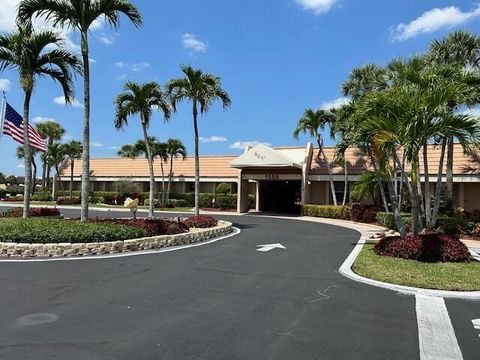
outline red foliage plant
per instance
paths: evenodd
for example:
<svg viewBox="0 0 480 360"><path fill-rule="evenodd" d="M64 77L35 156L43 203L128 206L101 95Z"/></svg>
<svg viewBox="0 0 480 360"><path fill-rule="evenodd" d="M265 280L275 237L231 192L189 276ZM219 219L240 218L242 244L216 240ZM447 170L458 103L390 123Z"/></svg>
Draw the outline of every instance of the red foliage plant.
<svg viewBox="0 0 480 360"><path fill-rule="evenodd" d="M169 235L179 234L188 232L189 228L185 223L168 220L158 219L135 219L137 220L129 219L97 219L91 221L96 222L104 222L122 225L132 226L139 227L145 230L146 236L150 236Z"/></svg>
<svg viewBox="0 0 480 360"><path fill-rule="evenodd" d="M396 257L406 259L416 260L424 262L467 262L470 258L470 253L467 247L460 241L458 236L453 235L433 234L425 234L419 235L407 234L404 238L398 237L384 237L375 245L374 250L377 255Z"/></svg>
<svg viewBox="0 0 480 360"><path fill-rule="evenodd" d="M28 216L31 217L51 217L60 216L60 212L58 209L54 208L30 208L29 211ZM19 218L23 216L23 209L21 208L14 208L12 209L8 209L1 215L4 217L15 218Z"/></svg>
<svg viewBox="0 0 480 360"><path fill-rule="evenodd" d="M373 205L369 205L353 204L351 208L351 220L356 222L373 223L377 221L376 218L377 212L381 212L385 210L381 207Z"/></svg>
<svg viewBox="0 0 480 360"><path fill-rule="evenodd" d="M218 222L216 219L211 216L200 215L198 216L194 216L190 217L183 221L183 223L187 225L188 227L201 228L208 228L217 226Z"/></svg>

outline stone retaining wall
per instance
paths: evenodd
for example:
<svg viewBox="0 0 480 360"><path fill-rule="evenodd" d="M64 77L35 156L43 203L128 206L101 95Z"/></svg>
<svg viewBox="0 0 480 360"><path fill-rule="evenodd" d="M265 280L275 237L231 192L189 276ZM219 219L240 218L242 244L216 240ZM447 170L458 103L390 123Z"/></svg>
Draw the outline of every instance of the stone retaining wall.
<svg viewBox="0 0 480 360"><path fill-rule="evenodd" d="M0 243L0 256L4 257L43 258L54 258L80 256L102 255L153 249L198 243L229 234L233 231L232 224L228 222L219 220L217 226L213 228L203 229L196 229L188 233L173 235L167 235L112 242L86 243L31 244L15 243Z"/></svg>

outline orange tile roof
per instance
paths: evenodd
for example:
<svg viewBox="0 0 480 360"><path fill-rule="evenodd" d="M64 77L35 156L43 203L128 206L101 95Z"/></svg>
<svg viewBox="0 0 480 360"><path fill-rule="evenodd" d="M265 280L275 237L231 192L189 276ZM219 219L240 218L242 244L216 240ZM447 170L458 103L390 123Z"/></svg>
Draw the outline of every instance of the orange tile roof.
<svg viewBox="0 0 480 360"><path fill-rule="evenodd" d="M454 149L454 162L453 171L454 175L480 175L480 151L476 153L468 155L464 154L460 144L455 144ZM366 170L373 170L368 158L359 154L357 149L347 149L346 156L348 163L348 173L352 175L357 175ZM441 146L429 146L428 153L428 168L430 176L438 174L438 168L440 157ZM314 149L310 173L312 175L324 175L328 174L325 162L323 158L319 161L317 159L318 149ZM330 163L333 161L335 149L332 147L325 147L325 153ZM332 174L343 174L343 167L336 165L332 165ZM423 156L420 152L420 171L423 175ZM445 154L443 173L444 175L446 171L446 156Z"/></svg>
<svg viewBox="0 0 480 360"><path fill-rule="evenodd" d="M147 159L141 158L135 159L123 158L103 158L99 159L91 159L90 166L91 175L97 177L148 177L149 175ZM237 156L202 156L200 159L200 177L234 177L238 176L238 170L231 168L229 164ZM189 157L184 160L180 159L175 159L173 163L173 172L175 177L195 177L195 172L194 157ZM74 176L80 176L81 172L82 160L76 160L74 164ZM154 162L154 170L155 176L161 176L161 167L160 162L157 158ZM170 163L163 163L165 176L168 174ZM61 176L69 176L70 172L69 167L65 167Z"/></svg>

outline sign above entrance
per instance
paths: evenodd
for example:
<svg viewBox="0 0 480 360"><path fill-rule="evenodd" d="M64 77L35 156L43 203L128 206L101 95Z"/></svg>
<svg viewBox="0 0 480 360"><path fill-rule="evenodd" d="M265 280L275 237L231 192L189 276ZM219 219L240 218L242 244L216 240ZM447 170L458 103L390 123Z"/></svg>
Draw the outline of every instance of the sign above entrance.
<svg viewBox="0 0 480 360"><path fill-rule="evenodd" d="M302 169L305 158L305 149L274 149L262 144L258 144L231 162L230 165L235 168L297 168Z"/></svg>
<svg viewBox="0 0 480 360"><path fill-rule="evenodd" d="M302 175L300 174L279 174L269 173L267 174L242 174L242 178L246 180L267 181L279 181L298 180L302 180Z"/></svg>

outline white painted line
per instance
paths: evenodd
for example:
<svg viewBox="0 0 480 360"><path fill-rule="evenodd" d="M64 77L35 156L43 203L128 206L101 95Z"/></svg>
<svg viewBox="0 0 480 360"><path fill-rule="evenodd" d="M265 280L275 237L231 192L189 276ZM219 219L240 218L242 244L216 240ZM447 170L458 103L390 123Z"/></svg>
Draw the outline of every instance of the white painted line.
<svg viewBox="0 0 480 360"><path fill-rule="evenodd" d="M420 360L462 360L463 358L444 300L438 297L433 297L422 295L416 295L416 309L420 350Z"/></svg>
<svg viewBox="0 0 480 360"><path fill-rule="evenodd" d="M269 244L261 245L257 245L258 249L257 247L256 251L263 252L268 252L274 249L286 249L286 247L279 243L274 243L276 244Z"/></svg>
<svg viewBox="0 0 480 360"><path fill-rule="evenodd" d="M472 249L469 249L470 252L472 257L477 261L480 261L480 255Z"/></svg>
<svg viewBox="0 0 480 360"><path fill-rule="evenodd" d="M233 231L231 233L224 236L218 237L208 241L186 245L178 246L174 246L166 248L158 249L129 252L103 255L69 257L61 258L25 259L1 259L0 263L19 263L42 262L67 261L95 260L108 259L112 259L124 257L154 255L175 251L184 250L214 243L240 234L241 230L235 227L232 227Z"/></svg>

